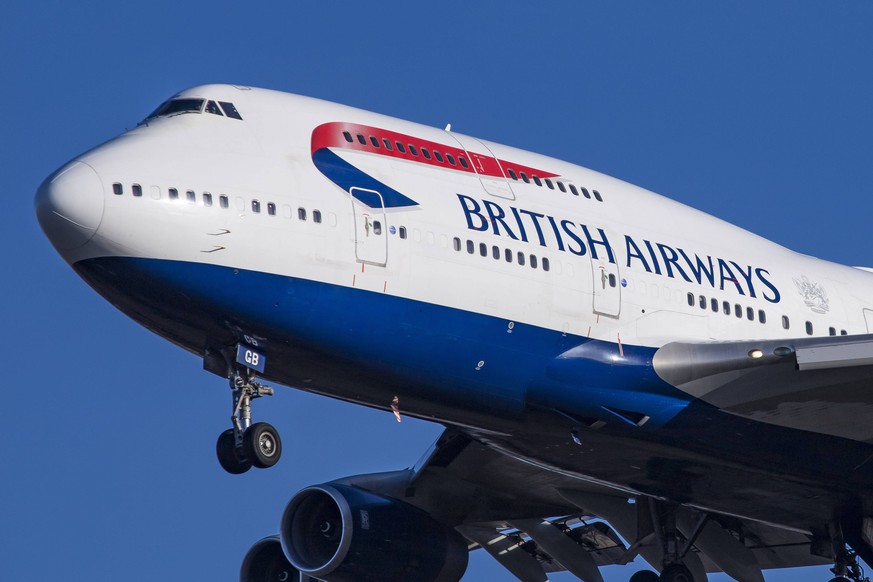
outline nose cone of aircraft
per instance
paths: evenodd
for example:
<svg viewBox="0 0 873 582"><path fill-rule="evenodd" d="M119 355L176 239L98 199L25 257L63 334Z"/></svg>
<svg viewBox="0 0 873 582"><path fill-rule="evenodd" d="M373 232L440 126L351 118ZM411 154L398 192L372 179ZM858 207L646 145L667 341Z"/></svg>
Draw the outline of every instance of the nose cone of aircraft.
<svg viewBox="0 0 873 582"><path fill-rule="evenodd" d="M104 195L102 183L95 170L89 165L79 161L73 162L47 178L38 188L35 199L37 218L44 232L58 251L72 250L83 245L93 237L103 217L104 205Z"/></svg>

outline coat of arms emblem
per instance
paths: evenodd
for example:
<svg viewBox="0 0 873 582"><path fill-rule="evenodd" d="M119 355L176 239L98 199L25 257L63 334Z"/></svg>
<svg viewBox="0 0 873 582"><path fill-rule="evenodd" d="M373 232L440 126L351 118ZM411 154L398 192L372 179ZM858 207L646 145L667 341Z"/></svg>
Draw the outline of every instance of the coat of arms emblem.
<svg viewBox="0 0 873 582"><path fill-rule="evenodd" d="M793 280L805 304L815 313L823 314L829 312L829 302L826 291L822 285L811 281L804 275L800 279L794 278Z"/></svg>

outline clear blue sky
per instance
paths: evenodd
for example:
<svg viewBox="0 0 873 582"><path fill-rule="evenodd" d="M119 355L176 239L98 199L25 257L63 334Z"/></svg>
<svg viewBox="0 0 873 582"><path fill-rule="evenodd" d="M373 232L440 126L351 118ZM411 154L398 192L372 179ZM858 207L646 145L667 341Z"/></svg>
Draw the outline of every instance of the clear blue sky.
<svg viewBox="0 0 873 582"><path fill-rule="evenodd" d="M214 457L214 440L229 420L229 391L221 380L200 370L200 362L128 320L89 289L59 258L39 230L33 211L33 193L42 179L68 159L134 125L163 100L181 88L211 81L249 84L325 98L440 127L451 121L455 130L570 160L638 184L726 219L801 252L855 265L873 265L870 224L873 201L873 68L873 2L828 2L460 2L154 2L6 0L0 10L0 180L6 205L0 237L6 266L0 287L0 359L4 377L2 421L7 462L0 472L0 579L35 582L59 576L88 581L235 580L241 559L253 541L276 531L284 503L301 487L352 474L402 468L415 462L441 429L422 422L395 423L391 416L287 389L256 407L256 415L281 429L286 453L277 468L235 476L224 475ZM475 552L465 582L511 579L482 552ZM768 581L822 581L829 577L823 569L768 574ZM604 572L609 582L626 581L634 569L611 567Z"/></svg>

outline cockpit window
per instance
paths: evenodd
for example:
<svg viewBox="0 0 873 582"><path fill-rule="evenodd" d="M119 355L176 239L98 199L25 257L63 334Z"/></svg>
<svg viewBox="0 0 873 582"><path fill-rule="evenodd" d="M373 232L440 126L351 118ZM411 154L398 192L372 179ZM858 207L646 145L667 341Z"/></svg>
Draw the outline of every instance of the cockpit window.
<svg viewBox="0 0 873 582"><path fill-rule="evenodd" d="M223 116L223 114L214 100L209 100L206 105L205 112L213 114Z"/></svg>
<svg viewBox="0 0 873 582"><path fill-rule="evenodd" d="M180 99L173 99L165 102L146 118L149 119L161 116L166 116L185 113L200 113L203 107L204 99L193 99L184 98Z"/></svg>
<svg viewBox="0 0 873 582"><path fill-rule="evenodd" d="M235 119L242 120L242 118L238 111L232 103L228 102L219 102L219 103L225 114L227 116Z"/></svg>
<svg viewBox="0 0 873 582"><path fill-rule="evenodd" d="M199 114L204 112L220 116L226 116L233 119L242 120L241 116L233 103L195 98L177 98L166 101L147 117L144 121L148 121L158 117L164 117L178 115L186 113L195 113Z"/></svg>

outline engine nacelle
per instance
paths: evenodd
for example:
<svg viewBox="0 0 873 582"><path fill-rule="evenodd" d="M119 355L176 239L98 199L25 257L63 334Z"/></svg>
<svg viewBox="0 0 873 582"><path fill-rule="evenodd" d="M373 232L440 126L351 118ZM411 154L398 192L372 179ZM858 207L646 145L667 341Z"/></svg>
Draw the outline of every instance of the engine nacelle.
<svg viewBox="0 0 873 582"><path fill-rule="evenodd" d="M285 556L278 536L271 536L263 539L254 544L247 553L243 561L240 572L240 582L298 582L300 575L298 570L292 566Z"/></svg>
<svg viewBox="0 0 873 582"><path fill-rule="evenodd" d="M304 489L292 498L284 511L280 531L281 545L291 564L304 574L329 582L412 580L423 582L458 582L467 568L468 556L467 544L455 530L442 525L425 512L407 504L380 496L351 486L339 484L325 484Z"/></svg>

